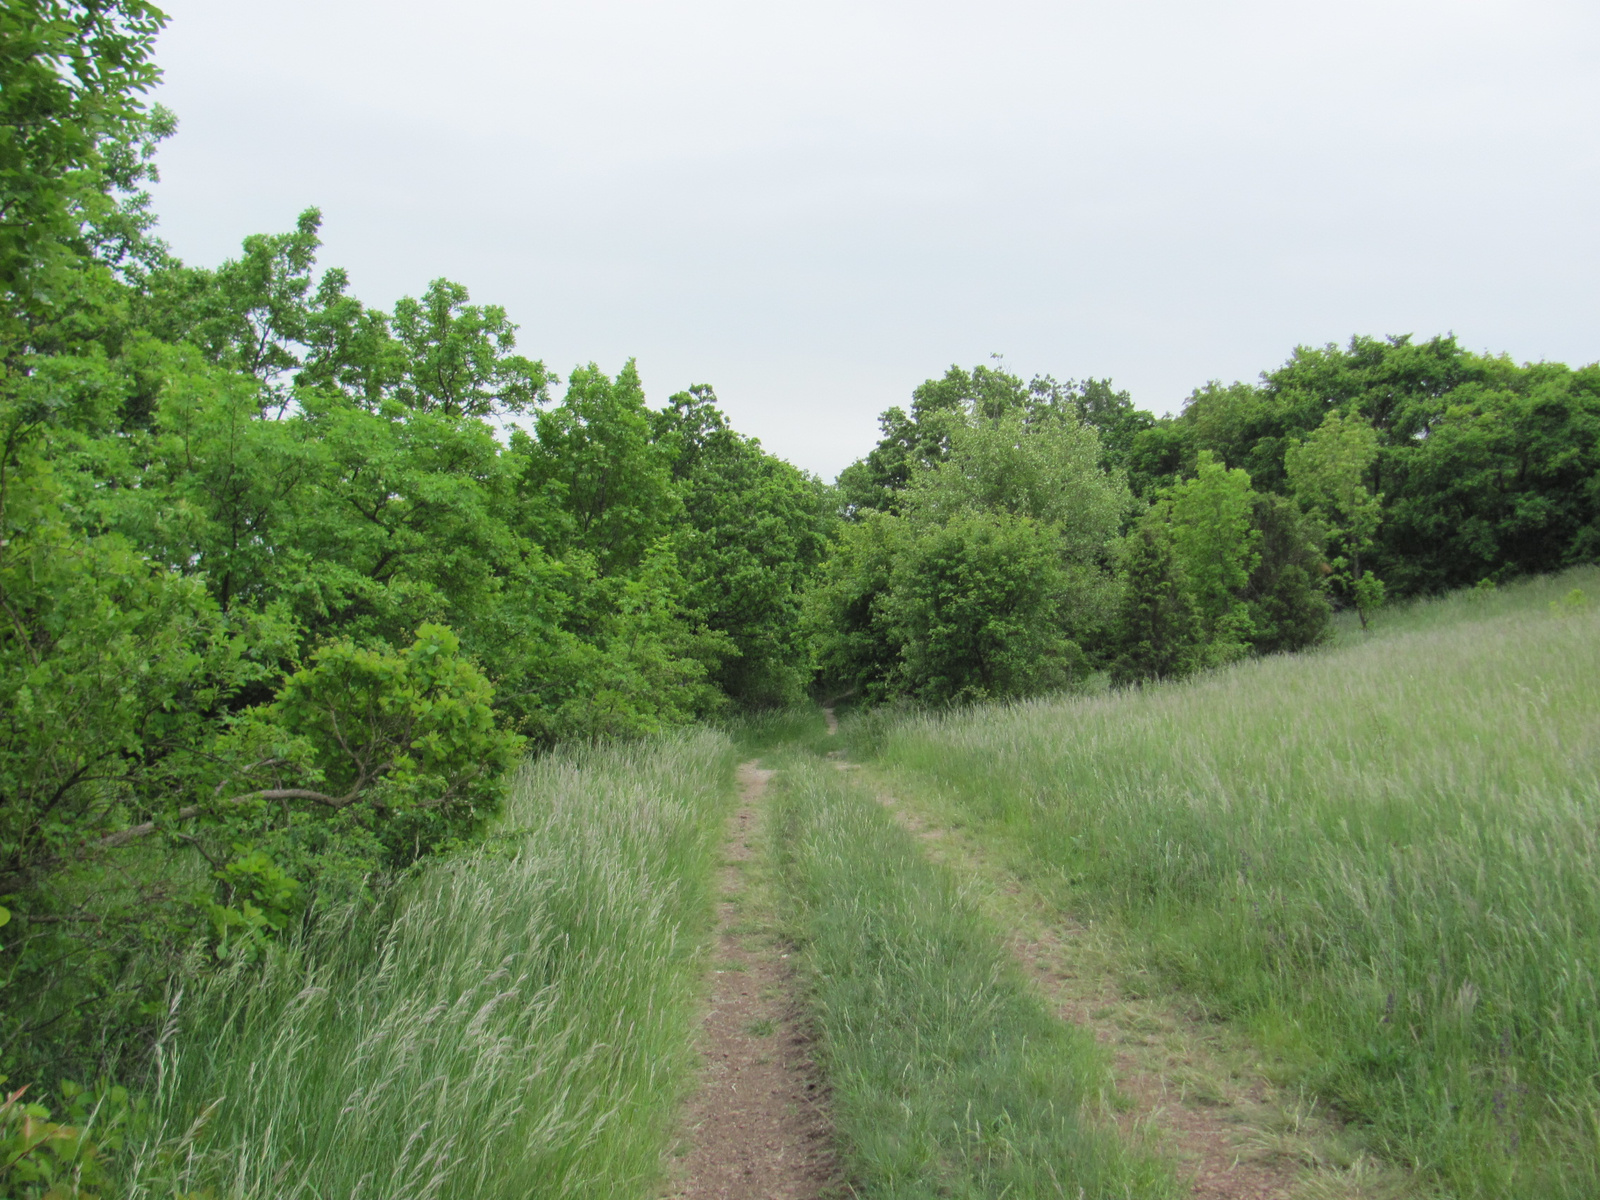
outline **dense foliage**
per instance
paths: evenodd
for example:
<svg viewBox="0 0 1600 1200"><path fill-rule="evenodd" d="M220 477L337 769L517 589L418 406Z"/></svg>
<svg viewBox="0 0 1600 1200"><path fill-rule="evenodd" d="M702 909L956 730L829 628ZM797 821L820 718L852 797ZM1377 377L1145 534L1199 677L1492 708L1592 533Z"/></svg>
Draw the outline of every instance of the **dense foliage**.
<svg viewBox="0 0 1600 1200"><path fill-rule="evenodd" d="M1104 469L1101 436L1085 419L1074 392L1040 380L1030 387L1004 372L982 367L969 374L955 370L921 388L916 419L902 422L894 409L885 419L886 447L922 447L879 474L872 456L841 477L841 489L857 507L810 599L809 617L824 678L874 699L903 695L934 701L970 700L1067 686L1088 667L1083 645L1104 629L1112 602L1112 546L1133 500L1121 471ZM867 505L869 478L885 509Z"/></svg>
<svg viewBox="0 0 1600 1200"><path fill-rule="evenodd" d="M1573 369L1555 362L1524 365L1467 351L1452 336L1429 339L1355 337L1347 347L1298 348L1283 366L1262 376L1259 384L1210 385L1195 392L1181 413L1135 436L1129 468L1155 480L1188 475L1202 450L1250 473L1255 488L1302 497L1336 519L1332 553L1354 559L1352 540L1372 539L1366 567L1401 594L1417 594L1551 570L1591 560L1600 548L1600 365ZM1361 531L1359 506L1339 508L1336 479L1314 484L1308 494L1294 467L1294 446L1319 440L1341 442L1346 460L1358 462L1358 483L1376 499L1372 531ZM1337 439L1325 429L1330 420L1342 427Z"/></svg>
<svg viewBox="0 0 1600 1200"><path fill-rule="evenodd" d="M1136 451L1166 428L1103 380L1063 385L1045 376L1026 382L1000 368L980 366L969 372L956 368L916 389L911 414L892 408L883 418L884 437L877 449L842 473L839 484L848 522L810 598L809 615L822 676L828 686L873 700L904 697L939 702L1025 695L1071 686L1102 668L1119 682L1172 678L1249 653L1297 649L1319 641L1331 610L1324 589L1323 524L1299 506L1253 490L1250 474L1200 450L1189 472L1159 481L1139 466Z"/></svg>
<svg viewBox="0 0 1600 1200"><path fill-rule="evenodd" d="M739 705L792 702L809 680L799 612L801 587L826 548L834 506L829 490L728 428L708 388L692 389L652 412L632 362L613 375L588 364L565 380L520 352L509 315L444 279L383 312L357 300L344 271L317 269L319 213L307 210L289 233L247 237L239 257L211 270L181 264L153 235L141 184L171 119L139 98L157 76L148 52L165 17L139 0L92 4L37 0L6 6L0 77L6 121L0 145L0 579L0 1065L25 1078L119 1069L164 1012L168 982L209 963L250 961L276 935L334 900L372 893L418 858L469 839L499 804L506 771L524 747L648 733Z"/></svg>
<svg viewBox="0 0 1600 1200"><path fill-rule="evenodd" d="M1600 545L1600 367L1524 366L1463 351L1452 338L1372 340L1298 351L1258 383L1200 388L1176 417L1156 419L1105 380L1025 382L997 364L949 371L882 416L883 439L830 489L733 430L704 385L649 406L636 365L579 365L564 379L520 350L511 316L442 278L384 312L357 299L345 271L318 267L320 213L311 208L287 232L246 237L238 257L213 268L182 264L156 236L144 186L173 117L143 99L159 76L150 52L166 17L144 0L11 0L0 11L0 1070L23 1082L133 1076L163 1033L181 988L208 972L254 970L287 930L312 927L337 902L376 897L425 857L472 841L500 805L510 764L561 743L636 737L736 709L784 705L814 686L871 700L955 703L1075 687L1098 671L1129 685L1318 642L1336 604L1368 617L1385 597L1495 581L1591 559ZM29 1096L0 1109L0 1127L43 1121ZM54 1159L25 1146L11 1160L45 1180Z"/></svg>
<svg viewBox="0 0 1600 1200"><path fill-rule="evenodd" d="M1046 376L1025 382L997 365L951 370L915 389L910 409L892 408L881 417L882 440L838 480L847 525L810 605L821 670L829 686L873 699L916 697L939 700L1035 694L1101 666L1120 682L1175 677L1246 654L1296 650L1321 640L1333 607L1353 608L1363 624L1384 599L1496 582L1591 561L1600 549L1600 366L1523 365L1466 351L1452 338L1355 338L1345 347L1301 348L1257 384L1207 384L1173 417L1155 418L1104 379L1064 385ZM963 544L978 512L997 530L1020 519L1040 526L990 553L991 565L928 546ZM1024 668L997 672L984 639L1003 641ZM1133 493L1112 519L1085 489L1105 497ZM1054 491L1048 512L1021 495L1030 488ZM964 648L956 657L939 646L953 639Z"/></svg>

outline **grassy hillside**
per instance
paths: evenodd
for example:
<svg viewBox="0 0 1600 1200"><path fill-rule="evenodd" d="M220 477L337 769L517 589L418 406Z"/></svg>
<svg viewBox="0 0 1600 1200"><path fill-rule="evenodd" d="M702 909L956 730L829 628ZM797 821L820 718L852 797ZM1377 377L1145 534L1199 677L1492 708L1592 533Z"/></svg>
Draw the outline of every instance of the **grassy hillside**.
<svg viewBox="0 0 1600 1200"><path fill-rule="evenodd" d="M1587 569L1494 592L1468 593L1384 613L1369 636L1345 630L1336 645L1315 654L1257 660L1180 685L907 719L875 735L882 760L939 789L961 817L1009 846L1019 867L1048 888L1062 907L1119 917L1164 979L1243 1021L1390 1155L1417 1164L1455 1195L1548 1197L1600 1195L1600 1099L1600 864L1600 571Z"/></svg>
<svg viewBox="0 0 1600 1200"><path fill-rule="evenodd" d="M729 792L731 745L722 735L704 733L635 747L545 758L525 768L512 789L498 837L476 853L429 865L388 910L325 922L314 940L291 946L261 971L214 979L203 992L178 999L171 1041L162 1049L151 1134L136 1158L129 1195L213 1194L243 1199L338 1197L409 1200L642 1195L654 1177L691 1064L690 1037L709 902L709 880Z"/></svg>

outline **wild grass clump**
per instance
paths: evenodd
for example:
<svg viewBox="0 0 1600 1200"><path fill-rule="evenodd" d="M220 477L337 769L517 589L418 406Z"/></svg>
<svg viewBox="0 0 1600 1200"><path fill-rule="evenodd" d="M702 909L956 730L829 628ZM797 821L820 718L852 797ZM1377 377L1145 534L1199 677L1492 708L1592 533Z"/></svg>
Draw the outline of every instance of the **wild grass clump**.
<svg viewBox="0 0 1600 1200"><path fill-rule="evenodd" d="M1255 661L1181 685L904 721L884 738L883 759L940 784L965 817L1011 844L1020 863L1069 905L1115 912L1127 921L1169 981L1244 1019L1367 1132L1382 1151L1427 1170L1455 1196L1588 1198L1600 1193L1600 847L1600 571L1585 569L1515 587L1415 605L1380 619L1375 636L1320 653Z"/></svg>
<svg viewBox="0 0 1600 1200"><path fill-rule="evenodd" d="M761 754L780 746L789 749L803 747L814 752L821 752L829 746L829 736L825 716L816 704L808 704L750 711L723 720L720 725L732 739L742 755Z"/></svg>
<svg viewBox="0 0 1600 1200"><path fill-rule="evenodd" d="M709 881L729 791L731 746L720 734L700 733L633 746L554 755L526 766L515 779L497 839L479 851L429 866L384 913L361 912L330 920L261 967L218 979L177 1002L172 1037L160 1050L151 1134L135 1157L128 1197L198 1192L231 1199L425 1200L643 1195L657 1174L663 1145L688 1074L701 942L710 909Z"/></svg>
<svg viewBox="0 0 1600 1200"><path fill-rule="evenodd" d="M1017 976L1000 936L960 894L949 872L926 861L913 840L870 797L852 789L840 774L798 757L780 779L775 806L779 851L795 907L837 1130L856 1195L878 1198L1088 1196L1153 1198L1173 1194L1170 1174L1161 1164L1125 1149L1113 1130L1085 1121L1083 1105L1094 1098L1104 1070L1090 1037L1052 1018Z"/></svg>

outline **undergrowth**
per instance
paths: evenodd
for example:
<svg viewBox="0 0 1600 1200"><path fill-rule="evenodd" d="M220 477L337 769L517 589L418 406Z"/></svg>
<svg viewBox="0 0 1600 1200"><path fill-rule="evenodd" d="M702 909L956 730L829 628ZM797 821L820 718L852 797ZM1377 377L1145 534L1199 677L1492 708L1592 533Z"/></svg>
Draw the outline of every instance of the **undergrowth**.
<svg viewBox="0 0 1600 1200"><path fill-rule="evenodd" d="M241 969L175 1000L170 1032L160 1049L146 1137L130 1149L129 1197L199 1194L240 1199L482 1200L486 1198L643 1196L653 1186L679 1098L692 1072L692 1028L716 852L730 791L732 747L720 734L701 733L621 748L558 754L530 764L516 778L497 837L473 853L429 866L385 912L352 911L251 969Z"/></svg>
<svg viewBox="0 0 1600 1200"><path fill-rule="evenodd" d="M723 722L723 727L742 755L762 755L780 747L786 750L803 749L820 753L833 745L822 710L813 703L744 713Z"/></svg>

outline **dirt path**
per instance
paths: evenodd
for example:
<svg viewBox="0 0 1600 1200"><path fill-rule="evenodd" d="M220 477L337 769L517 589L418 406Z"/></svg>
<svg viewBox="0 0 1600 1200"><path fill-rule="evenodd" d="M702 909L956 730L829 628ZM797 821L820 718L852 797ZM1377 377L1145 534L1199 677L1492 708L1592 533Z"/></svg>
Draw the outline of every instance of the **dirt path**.
<svg viewBox="0 0 1600 1200"><path fill-rule="evenodd" d="M1112 1077L1103 1097L1105 1112L1128 1134L1172 1155L1192 1178L1191 1196L1207 1200L1385 1200L1411 1194L1404 1176L1359 1152L1340 1127L1320 1114L1314 1101L1277 1087L1270 1081L1270 1066L1240 1035L1153 988L1146 997L1125 986L1121 950L1107 930L1061 918L972 837L934 824L928 813L879 788L879 798L928 848L929 856L954 868L1008 939L1014 955L1063 1019L1087 1029L1110 1051Z"/></svg>
<svg viewBox="0 0 1600 1200"><path fill-rule="evenodd" d="M770 900L756 884L761 799L772 773L747 762L738 769L742 795L728 827L711 992L698 1043L703 1065L699 1089L687 1109L683 1139L687 1146L667 1195L682 1200L807 1200L825 1195L837 1176L821 1084L811 1057L810 1044L793 998L786 948L771 932Z"/></svg>

